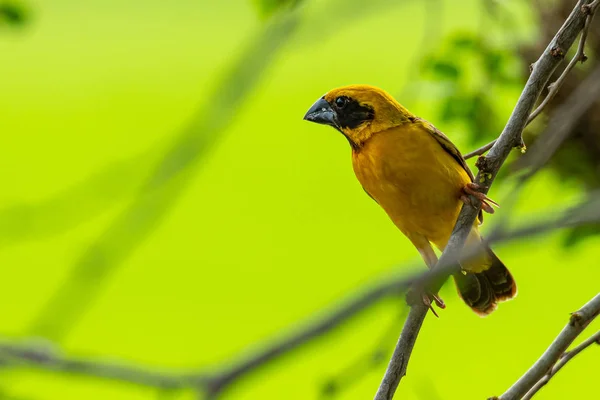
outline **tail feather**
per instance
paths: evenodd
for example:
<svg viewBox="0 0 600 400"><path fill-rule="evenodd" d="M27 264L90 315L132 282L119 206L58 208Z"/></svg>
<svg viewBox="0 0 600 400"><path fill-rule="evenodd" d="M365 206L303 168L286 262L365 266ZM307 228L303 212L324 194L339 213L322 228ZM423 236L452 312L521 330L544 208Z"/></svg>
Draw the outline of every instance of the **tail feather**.
<svg viewBox="0 0 600 400"><path fill-rule="evenodd" d="M486 255L484 261L486 269L481 270L481 272L464 272L455 274L454 279L459 293L461 297L469 307L480 316L486 316L495 310L499 302L508 300L516 296L517 292L517 286L512 276L509 271L488 246L485 247ZM468 263L472 264L472 260Z"/></svg>

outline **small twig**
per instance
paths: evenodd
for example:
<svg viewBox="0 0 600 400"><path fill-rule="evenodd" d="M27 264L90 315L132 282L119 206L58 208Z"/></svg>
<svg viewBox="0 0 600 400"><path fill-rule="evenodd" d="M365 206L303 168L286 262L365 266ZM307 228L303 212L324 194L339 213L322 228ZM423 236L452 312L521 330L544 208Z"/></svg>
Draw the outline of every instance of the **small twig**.
<svg viewBox="0 0 600 400"><path fill-rule="evenodd" d="M471 158L475 156L481 155L483 154L493 147L493 146L496 142L496 140L494 140L489 143L475 150L464 155L464 158L467 159Z"/></svg>
<svg viewBox="0 0 600 400"><path fill-rule="evenodd" d="M577 50L575 54L560 76L552 83L548 87L548 92L545 98L536 109L532 112L527 121L528 126L543 110L551 100L555 97L570 71L575 67L578 62L584 63L587 59L584 51L590 25L593 19L598 4L597 0L587 5L583 5L582 8L587 15ZM559 57L564 57L563 49L555 48L555 53Z"/></svg>
<svg viewBox="0 0 600 400"><path fill-rule="evenodd" d="M593 105L600 95L600 66L596 66L592 72L587 76L559 107L555 109L552 117L549 122L545 132L536 141L533 147L535 151L530 152L516 162L515 169L522 169L526 167L527 171L524 177L535 173L546 164L572 132L574 128L581 118Z"/></svg>
<svg viewBox="0 0 600 400"><path fill-rule="evenodd" d="M482 191L486 194L500 168L507 158L514 146L522 144L521 135L527 123L528 117L544 87L560 62L553 54L556 48L568 50L571 46L579 33L584 27L589 12L584 11L583 5L588 4L588 0L580 0L575 8L538 60L512 113L502 133L486 157L479 157L477 165L479 172L474 180L486 188ZM404 327L415 331L406 334L402 333L374 400L391 400L401 379L405 374L410 354L428 308L414 305L408 317ZM451 265L450 273L459 269L456 263L477 216L480 207L463 206L448 243L432 273L444 265ZM432 287L434 293L445 280L443 275L441 280ZM476 199L472 201L477 204Z"/></svg>
<svg viewBox="0 0 600 400"><path fill-rule="evenodd" d="M565 353L567 349L578 336L600 312L600 294L598 294L578 311L571 315L569 322L540 358L536 362L521 378L502 395L498 398L493 397L490 399L507 400L518 400L523 398L523 396L529 395L528 399L547 382L539 383L542 379L549 374L548 381L552 374L562 368L562 365L556 364ZM569 359L575 356L578 353L574 353ZM568 359L561 363L564 365ZM581 352L582 348L576 352Z"/></svg>
<svg viewBox="0 0 600 400"><path fill-rule="evenodd" d="M548 86L548 92L546 96L540 104L530 115L527 121L526 126L530 124L544 109L551 100L555 97L570 71L575 67L578 62L584 63L587 59L584 50L589 30L590 25L594 16L600 0L596 0L589 4L581 6L585 13L587 14L576 54L573 57L558 79ZM489 143L475 150L464 155L464 159L468 159L483 154L492 148L496 141L495 139ZM563 58L565 52L559 47L554 47L552 52L553 56ZM533 68L536 68L534 63ZM521 146L524 146L521 141Z"/></svg>
<svg viewBox="0 0 600 400"><path fill-rule="evenodd" d="M578 354L593 344L600 344L600 331L598 331L575 348L562 354L558 362L552 368L552 370L536 383L526 394L521 400L529 400L544 386L548 383L553 376L559 371L572 359Z"/></svg>

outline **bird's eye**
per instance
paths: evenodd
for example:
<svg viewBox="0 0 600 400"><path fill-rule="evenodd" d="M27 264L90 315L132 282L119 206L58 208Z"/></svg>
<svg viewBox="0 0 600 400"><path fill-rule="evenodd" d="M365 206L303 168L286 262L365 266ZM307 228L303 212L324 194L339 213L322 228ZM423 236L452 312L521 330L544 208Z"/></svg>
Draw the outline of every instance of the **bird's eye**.
<svg viewBox="0 0 600 400"><path fill-rule="evenodd" d="M345 107L348 102L348 98L346 97L340 96L335 99L335 103L338 108L342 108Z"/></svg>

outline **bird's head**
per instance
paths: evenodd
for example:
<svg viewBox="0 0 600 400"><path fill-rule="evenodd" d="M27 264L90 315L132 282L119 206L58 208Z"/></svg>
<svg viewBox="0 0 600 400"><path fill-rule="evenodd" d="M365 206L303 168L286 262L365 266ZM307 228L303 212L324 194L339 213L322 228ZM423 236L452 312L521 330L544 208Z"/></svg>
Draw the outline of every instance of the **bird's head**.
<svg viewBox="0 0 600 400"><path fill-rule="evenodd" d="M352 85L331 90L313 104L304 117L304 119L309 121L332 126L342 133L348 140L355 150L360 149L365 142L376 133L406 123L413 115L396 101L393 97L383 90L369 85Z"/></svg>

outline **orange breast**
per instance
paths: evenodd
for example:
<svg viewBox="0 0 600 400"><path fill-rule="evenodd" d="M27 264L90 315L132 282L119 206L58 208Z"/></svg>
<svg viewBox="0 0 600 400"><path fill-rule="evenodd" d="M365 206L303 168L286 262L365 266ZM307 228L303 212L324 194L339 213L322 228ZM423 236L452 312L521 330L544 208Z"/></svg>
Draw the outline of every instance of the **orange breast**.
<svg viewBox="0 0 600 400"><path fill-rule="evenodd" d="M365 143L362 149L353 153L353 165L356 176L364 188L379 204L386 212L398 228L407 236L421 235L441 248L445 247L461 208L460 196L462 187L471 181L469 176L453 157L447 153L432 135L419 125L407 124L406 126L396 127L376 134Z"/></svg>

